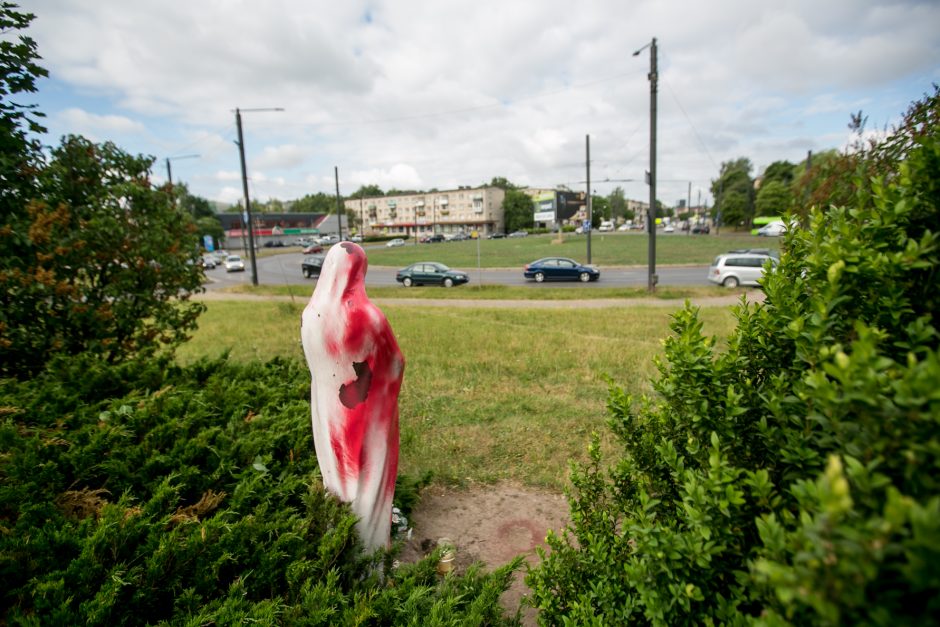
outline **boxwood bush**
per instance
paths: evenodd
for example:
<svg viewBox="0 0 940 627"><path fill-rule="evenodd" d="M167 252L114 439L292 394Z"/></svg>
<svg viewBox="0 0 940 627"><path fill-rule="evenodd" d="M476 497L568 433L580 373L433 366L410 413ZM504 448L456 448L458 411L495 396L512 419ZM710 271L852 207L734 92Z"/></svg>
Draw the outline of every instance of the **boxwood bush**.
<svg viewBox="0 0 940 627"><path fill-rule="evenodd" d="M765 279L766 302L736 307L737 327L723 350L704 334L695 309L688 306L674 317L652 397L635 401L614 385L609 398L610 424L622 448L616 460L602 460L595 439L589 464L574 468L570 498L573 520L563 536L550 536L551 552L526 576L545 624L871 624L934 625L940 613L940 356L938 352L940 281L940 131L936 91L918 110L930 113L887 144L907 146L881 178L861 186L852 206L814 211L805 227L789 231L780 267Z"/></svg>
<svg viewBox="0 0 940 627"><path fill-rule="evenodd" d="M282 359L263 364L236 365L220 360L180 369L163 364L108 366L86 355L55 364L31 381L0 380L0 623L29 625L236 624L244 623L314 625L357 624L502 624L517 620L503 615L498 600L518 562L486 575L478 569L442 579L436 572L437 554L417 564L391 568L392 555L363 556L348 508L323 492L309 429L309 374L303 365Z"/></svg>

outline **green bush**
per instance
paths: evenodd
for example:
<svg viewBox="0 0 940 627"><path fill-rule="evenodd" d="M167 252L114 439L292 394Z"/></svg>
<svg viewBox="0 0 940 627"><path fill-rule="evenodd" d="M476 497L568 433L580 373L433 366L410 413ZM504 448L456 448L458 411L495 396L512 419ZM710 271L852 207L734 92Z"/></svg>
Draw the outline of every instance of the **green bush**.
<svg viewBox="0 0 940 627"><path fill-rule="evenodd" d="M474 568L464 575L441 578L436 574L437 555L417 564L391 568L391 555L363 556L348 508L323 492L310 435L309 374L303 365L287 360L241 366L218 361L166 369L164 364L105 366L84 355L61 363L32 381L0 380L0 591L0 623L30 625L233 624L252 621L267 624L509 624L498 603L517 562L487 575Z"/></svg>
<svg viewBox="0 0 940 627"><path fill-rule="evenodd" d="M623 449L619 459L605 465L594 440L590 464L573 469L572 522L563 537L550 536L551 553L526 576L546 624L874 624L921 625L940 617L940 372L938 302L940 295L939 225L940 129L936 123L914 137L881 181L862 186L853 206L814 212L805 228L788 233L780 267L765 280L766 302L737 307L738 326L722 352L703 332L696 310L688 306L675 316L654 387L657 395L637 403L614 385L609 400L610 424ZM926 103L936 111L937 95Z"/></svg>

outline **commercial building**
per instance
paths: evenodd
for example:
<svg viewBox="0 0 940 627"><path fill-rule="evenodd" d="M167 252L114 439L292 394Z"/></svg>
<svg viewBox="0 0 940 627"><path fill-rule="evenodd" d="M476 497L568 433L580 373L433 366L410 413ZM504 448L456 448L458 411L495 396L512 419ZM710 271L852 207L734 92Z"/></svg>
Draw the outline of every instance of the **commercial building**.
<svg viewBox="0 0 940 627"><path fill-rule="evenodd" d="M554 229L561 225L567 224L580 213L585 213L585 194L581 192L574 192L566 190L528 188L523 191L533 199L533 218L535 227L540 228Z"/></svg>
<svg viewBox="0 0 940 627"><path fill-rule="evenodd" d="M481 187L364 198L345 200L346 212L358 216L358 222L364 225L363 232L364 236L377 235L403 235L419 237L436 233L447 234L476 232L483 236L504 230L503 202L505 193L501 188L486 186Z"/></svg>
<svg viewBox="0 0 940 627"><path fill-rule="evenodd" d="M316 235L320 233L319 226L327 216L323 214L313 213L253 213L253 235L256 248L260 248L269 242L277 242L290 243L301 237ZM242 213L217 213L226 237L226 246L232 249L247 248L248 237L245 218Z"/></svg>

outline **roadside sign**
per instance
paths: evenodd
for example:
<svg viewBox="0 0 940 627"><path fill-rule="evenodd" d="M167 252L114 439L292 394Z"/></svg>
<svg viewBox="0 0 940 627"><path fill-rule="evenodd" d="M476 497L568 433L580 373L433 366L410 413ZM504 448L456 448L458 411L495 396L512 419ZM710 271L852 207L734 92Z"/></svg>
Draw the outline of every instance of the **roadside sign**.
<svg viewBox="0 0 940 627"><path fill-rule="evenodd" d="M214 241L212 235L206 234L203 238L204 248L209 252L214 252Z"/></svg>

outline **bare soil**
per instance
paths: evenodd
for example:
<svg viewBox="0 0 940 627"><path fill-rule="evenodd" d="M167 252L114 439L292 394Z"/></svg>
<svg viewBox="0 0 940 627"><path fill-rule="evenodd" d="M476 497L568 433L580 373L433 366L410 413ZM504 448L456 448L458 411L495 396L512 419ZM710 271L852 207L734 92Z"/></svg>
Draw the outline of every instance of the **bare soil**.
<svg viewBox="0 0 940 627"><path fill-rule="evenodd" d="M412 539L404 546L400 559L406 562L416 561L433 551L441 539L448 539L455 548L455 571L461 572L475 562L482 562L489 570L503 565L518 555L523 555L529 564L537 563L536 546L546 547L545 539L550 528L560 533L568 522L569 510L564 495L508 484L461 489L430 487L424 490L409 522L413 530ZM509 612L514 612L529 591L523 580L524 570L516 573L511 587L500 600ZM536 610L525 605L522 609L523 625L536 625Z"/></svg>

